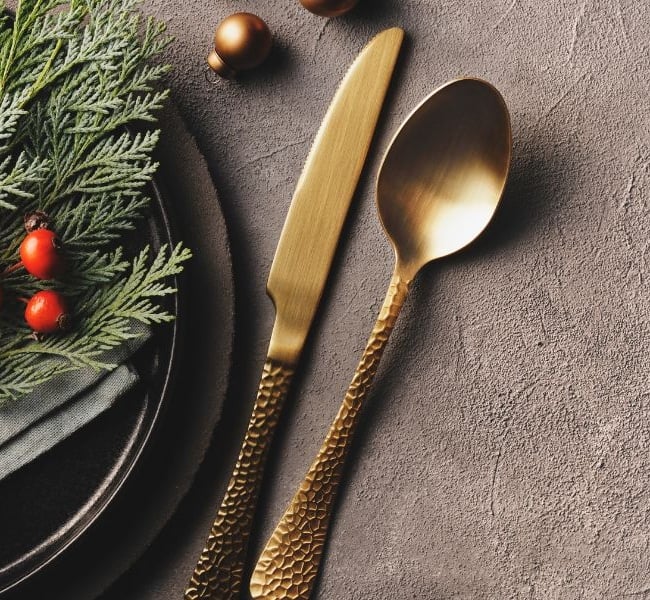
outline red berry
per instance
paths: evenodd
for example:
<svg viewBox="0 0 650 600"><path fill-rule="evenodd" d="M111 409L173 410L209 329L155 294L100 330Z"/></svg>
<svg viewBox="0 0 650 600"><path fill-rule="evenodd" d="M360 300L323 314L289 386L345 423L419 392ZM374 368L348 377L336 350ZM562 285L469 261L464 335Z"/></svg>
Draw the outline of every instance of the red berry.
<svg viewBox="0 0 650 600"><path fill-rule="evenodd" d="M36 293L28 302L25 311L25 319L29 326L37 333L53 333L58 331L62 331L68 328L70 318L68 313L65 299L60 293L53 290L43 290Z"/></svg>
<svg viewBox="0 0 650 600"><path fill-rule="evenodd" d="M20 246L19 250L22 263L26 270L39 279L53 279L61 275L65 269L65 264L62 251L62 244L59 238L53 231L46 229L36 229L26 235Z"/></svg>

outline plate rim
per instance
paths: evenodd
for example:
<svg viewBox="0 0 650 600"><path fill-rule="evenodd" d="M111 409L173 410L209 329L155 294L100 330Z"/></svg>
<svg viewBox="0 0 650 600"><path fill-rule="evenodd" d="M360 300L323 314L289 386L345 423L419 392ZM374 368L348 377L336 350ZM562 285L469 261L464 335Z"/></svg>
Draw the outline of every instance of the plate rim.
<svg viewBox="0 0 650 600"><path fill-rule="evenodd" d="M104 513L109 505L119 493L133 472L156 432L161 416L168 403L178 362L179 337L182 331L183 308L185 291L181 276L175 275L170 279L177 291L171 300L174 320L166 325L170 328L165 337L169 347L168 353L169 357L159 377L161 382L159 397L155 402L150 417L149 424L137 434L139 439L111 469L117 469L112 478L109 470L107 477L73 516L56 531L16 560L0 568L0 575L6 576L11 582L0 588L0 595L10 592L47 567L76 542ZM152 214L143 221L152 220L162 225L160 242L172 247L179 241L173 230L169 219L167 203L155 176L148 185L151 189L151 201L148 207ZM22 569L23 574L11 579L11 571ZM144 389L144 399L151 399L151 390ZM28 566L31 560L38 561L33 567ZM55 546L54 550L48 555L49 546ZM57 540L61 540L60 535L64 537L57 547ZM44 554L44 558L39 561L39 554ZM65 532L69 528L73 533Z"/></svg>
<svg viewBox="0 0 650 600"><path fill-rule="evenodd" d="M24 573L0 589L0 597L4 598L20 591L35 580L47 575L101 523L109 510L125 493L125 489L132 483L161 427L161 419L170 403L181 362L179 352L183 345L183 339L187 334L183 314L186 305L189 286L183 284L183 275L172 278L178 290L173 299L174 315L173 328L168 334L170 342L169 355L158 400L149 424L118 475L107 484L109 488L97 502L94 512L67 540L50 555L32 568L27 567ZM218 198L218 194L204 157L171 98L159 115L158 126L162 133L167 129L180 128L186 145L193 146L191 150L210 184L212 193L217 203L216 210L221 221L221 226L226 233L225 246L226 262L223 266L229 288L226 298L227 311L231 316L227 338L227 350L225 360L225 384L220 393L220 404L214 411L212 431L220 419L223 403L226 397L230 378L235 331L234 306L234 281L230 246L227 236L227 227ZM181 490L176 492L170 509L158 520L151 533L120 567L114 568L114 572L96 593L101 593L146 551L159 531L165 526L189 490L210 442L209 438L198 452L200 456L185 484L180 486ZM160 159L160 167L151 183L152 201L150 205L158 214L152 217L161 223L161 244L167 243L174 246L181 238L173 221L174 209L165 193L165 176L161 173L165 163ZM156 159L161 155L162 138L156 150ZM40 549L38 545L25 556L27 562L34 551ZM7 567L24 563L21 559ZM47 544L51 536L42 543Z"/></svg>

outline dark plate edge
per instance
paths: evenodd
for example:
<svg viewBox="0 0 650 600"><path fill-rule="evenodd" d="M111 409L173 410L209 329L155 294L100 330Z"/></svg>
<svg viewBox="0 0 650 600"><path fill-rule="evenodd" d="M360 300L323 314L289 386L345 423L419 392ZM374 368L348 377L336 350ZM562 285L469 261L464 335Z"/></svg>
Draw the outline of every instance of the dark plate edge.
<svg viewBox="0 0 650 600"><path fill-rule="evenodd" d="M102 532L121 511L117 506L128 502L139 479L145 475L147 464L154 458L151 446L160 433L160 418L168 407L175 383L174 371L180 367L179 345L181 350L186 332L179 331L184 326L182 318L174 322L173 344L162 390L164 395L157 407L151 424L119 481L90 521L50 558L26 575L0 591L0 597L9 599L12 594L19 592L21 600L27 594L45 593L36 590L48 589L51 598L53 584L58 594L62 593L59 582L68 581L72 571L79 576L74 560L95 543L102 544L102 551L109 551L102 543ZM96 597L104 591L134 563L150 546L188 492L210 444L212 434L220 418L222 404L226 397L231 367L235 332L234 327L234 282L227 228L218 204L218 198L212 183L212 198L217 208L218 227L225 235L223 252L220 257L221 277L226 287L223 297L228 306L226 310L230 317L223 332L228 348L222 353L226 385L220 391L220 404L214 409L210 423L204 423L201 444L196 447L192 467L184 472L185 476L162 502L155 515L151 512L147 524L140 523L137 539L118 552L119 556L103 562L98 572L86 572L71 591L60 597ZM181 143L191 155L189 159L200 165L205 178L212 181L206 161L174 105L170 100L160 115L159 123L162 133L155 157L161 164L160 174L166 164L163 148L166 136L176 145ZM155 197L165 228L166 241L173 244L184 237L177 232L179 228L173 225L177 212L165 199L165 176L156 174L155 179ZM174 299L174 306L177 317L185 308L189 286L178 284L179 293ZM176 137L171 138L172 129Z"/></svg>

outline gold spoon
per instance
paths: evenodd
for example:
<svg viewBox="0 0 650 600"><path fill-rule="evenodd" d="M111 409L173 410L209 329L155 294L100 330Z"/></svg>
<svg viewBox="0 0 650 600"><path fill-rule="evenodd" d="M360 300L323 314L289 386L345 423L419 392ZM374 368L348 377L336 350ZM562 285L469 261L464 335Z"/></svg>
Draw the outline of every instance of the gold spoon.
<svg viewBox="0 0 650 600"><path fill-rule="evenodd" d="M481 233L490 221L500 201L509 170L512 144L509 114L503 98L493 86L481 80L466 78L453 81L436 90L411 114L395 136L385 157L378 177L377 202L380 219L395 251L396 263L388 294L346 396L318 455L260 557L251 579L250 589L253 599L276 600L308 600L317 575L345 459L359 419L360 410L412 281L420 269L431 261L451 254L465 247Z"/></svg>

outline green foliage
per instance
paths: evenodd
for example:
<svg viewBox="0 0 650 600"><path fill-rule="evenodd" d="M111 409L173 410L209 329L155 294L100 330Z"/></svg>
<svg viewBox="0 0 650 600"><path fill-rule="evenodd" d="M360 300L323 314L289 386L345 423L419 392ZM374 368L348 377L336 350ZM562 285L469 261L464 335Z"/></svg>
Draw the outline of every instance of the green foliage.
<svg viewBox="0 0 650 600"><path fill-rule="evenodd" d="M158 139L158 131L134 132L133 123L152 123L169 92L156 87L168 67L152 62L168 42L161 24L137 15L138 0L19 0L14 18L0 17L0 265L7 266L17 261L17 248L24 234L22 216L35 208L47 211L66 247L71 267L66 283L38 282L20 270L2 279L5 301L0 320L0 401L26 394L61 371L90 366L101 370L115 367L101 358L106 351L135 335L134 320L147 324L167 321L172 317L159 305L162 297L176 292L164 280L179 273L191 253L180 246L171 250L164 248L153 258L147 249L129 261L119 244L125 233L134 228L149 202L145 189L158 165L150 157ZM19 306L11 307L8 299L26 296L46 287L60 287L74 306L77 324L71 333L36 341L30 338Z"/></svg>

